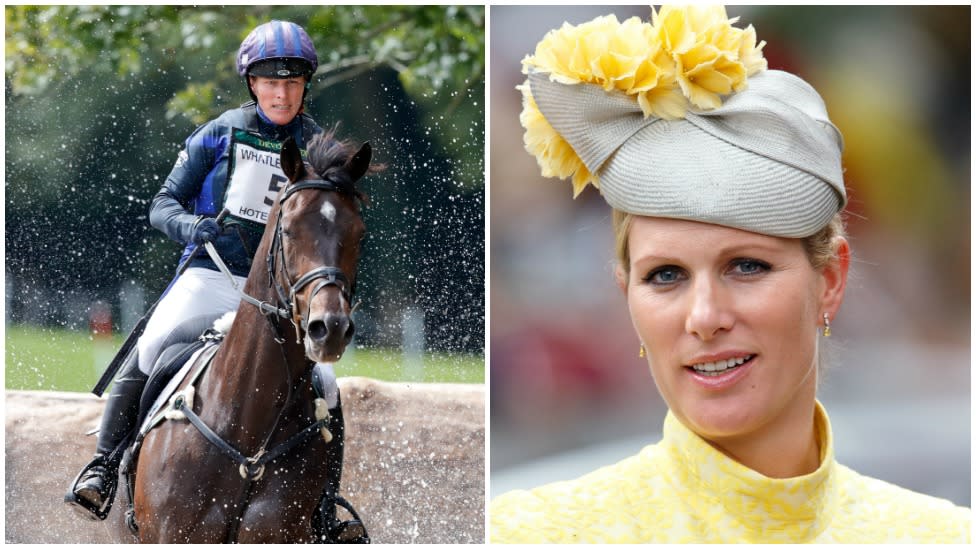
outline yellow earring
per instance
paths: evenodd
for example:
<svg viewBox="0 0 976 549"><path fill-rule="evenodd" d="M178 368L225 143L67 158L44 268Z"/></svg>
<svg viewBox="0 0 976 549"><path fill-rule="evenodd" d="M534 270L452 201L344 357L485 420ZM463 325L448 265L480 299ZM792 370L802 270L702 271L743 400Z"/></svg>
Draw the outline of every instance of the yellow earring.
<svg viewBox="0 0 976 549"><path fill-rule="evenodd" d="M646 355L646 351L643 343L641 343L639 351L639 356L640 358L644 358Z"/></svg>
<svg viewBox="0 0 976 549"><path fill-rule="evenodd" d="M830 322L828 314L824 313L823 317L824 321L824 326L823 337L830 337L831 333Z"/></svg>

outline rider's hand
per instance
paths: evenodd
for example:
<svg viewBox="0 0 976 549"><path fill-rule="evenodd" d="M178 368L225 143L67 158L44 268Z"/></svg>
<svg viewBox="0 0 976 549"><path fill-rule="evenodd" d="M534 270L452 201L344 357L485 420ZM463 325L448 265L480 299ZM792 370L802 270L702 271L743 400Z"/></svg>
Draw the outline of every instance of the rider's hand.
<svg viewBox="0 0 976 549"><path fill-rule="evenodd" d="M220 232L220 227L216 221L212 218L203 217L193 226L192 241L195 245L199 246L216 239Z"/></svg>

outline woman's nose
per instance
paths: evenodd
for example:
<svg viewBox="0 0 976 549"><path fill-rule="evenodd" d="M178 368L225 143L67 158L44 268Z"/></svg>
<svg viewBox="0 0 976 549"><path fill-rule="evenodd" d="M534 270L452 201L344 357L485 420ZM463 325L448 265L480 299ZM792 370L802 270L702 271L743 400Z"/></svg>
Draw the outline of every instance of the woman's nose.
<svg viewBox="0 0 976 549"><path fill-rule="evenodd" d="M704 279L700 279L693 284L689 300L690 300L685 323L686 332L697 337L703 341L707 341L715 337L723 331L727 331L732 328L735 318L728 304L728 297L719 283L715 281Z"/></svg>

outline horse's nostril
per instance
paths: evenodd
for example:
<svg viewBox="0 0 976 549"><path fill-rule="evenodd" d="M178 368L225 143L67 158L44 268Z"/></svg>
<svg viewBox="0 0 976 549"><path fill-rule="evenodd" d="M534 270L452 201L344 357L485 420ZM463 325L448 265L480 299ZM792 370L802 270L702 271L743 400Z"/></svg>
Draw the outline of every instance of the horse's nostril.
<svg viewBox="0 0 976 549"><path fill-rule="evenodd" d="M328 329L324 321L316 320L310 323L307 330L308 336L315 340L320 340L325 338L328 333Z"/></svg>
<svg viewBox="0 0 976 549"><path fill-rule="evenodd" d="M345 335L345 342L348 344L352 339L355 333L355 329L354 322L350 321L347 329Z"/></svg>

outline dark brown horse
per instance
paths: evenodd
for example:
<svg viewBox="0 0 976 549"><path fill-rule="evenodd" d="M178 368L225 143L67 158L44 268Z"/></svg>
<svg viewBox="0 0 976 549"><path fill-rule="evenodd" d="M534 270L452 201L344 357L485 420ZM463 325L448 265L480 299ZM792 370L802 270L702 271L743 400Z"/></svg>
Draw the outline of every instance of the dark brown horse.
<svg viewBox="0 0 976 549"><path fill-rule="evenodd" d="M354 185L370 168L371 149L367 143L357 150L329 135L313 138L308 145L308 164L304 163L296 145L290 140L283 145L280 162L289 182L277 198L243 291L253 299L240 305L235 321L206 371L196 380L192 402L182 403L205 427L178 420L163 421L144 436L138 458L132 501L139 542L249 543L317 541L313 521L330 473L322 427L329 424L315 413L312 361L337 361L352 337L351 296L365 227L360 212L361 194ZM203 435L207 428L226 448ZM243 465L231 458L235 452L247 461ZM122 487L119 500L128 504L128 495Z"/></svg>

